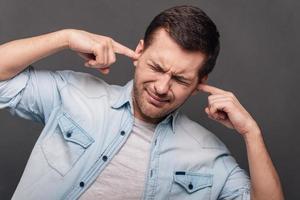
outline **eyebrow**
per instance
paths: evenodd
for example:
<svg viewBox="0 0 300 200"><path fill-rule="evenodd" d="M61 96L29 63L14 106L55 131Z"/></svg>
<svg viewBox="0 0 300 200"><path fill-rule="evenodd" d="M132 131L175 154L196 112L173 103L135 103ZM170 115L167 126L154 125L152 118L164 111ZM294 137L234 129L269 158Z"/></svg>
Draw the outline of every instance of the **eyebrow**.
<svg viewBox="0 0 300 200"><path fill-rule="evenodd" d="M180 75L176 74L172 74L173 77L184 80L185 81L189 81L187 82L191 81L191 79L187 77ZM165 72L165 70L162 66L157 63L153 61L151 61L155 67L159 69L160 71Z"/></svg>

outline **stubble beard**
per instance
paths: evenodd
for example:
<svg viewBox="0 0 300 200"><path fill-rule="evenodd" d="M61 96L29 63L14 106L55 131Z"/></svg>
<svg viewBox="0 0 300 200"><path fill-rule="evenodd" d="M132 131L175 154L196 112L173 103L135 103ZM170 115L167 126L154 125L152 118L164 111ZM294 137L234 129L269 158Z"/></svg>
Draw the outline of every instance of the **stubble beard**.
<svg viewBox="0 0 300 200"><path fill-rule="evenodd" d="M139 89L135 81L134 80L132 99L133 97L133 103L134 103L137 110L137 112L139 112L143 118L151 120L159 120L165 117L168 113L164 112L165 111L161 109L161 110L157 112L152 112L154 111L150 109L156 109L151 107L143 95L146 92L142 85L140 91Z"/></svg>

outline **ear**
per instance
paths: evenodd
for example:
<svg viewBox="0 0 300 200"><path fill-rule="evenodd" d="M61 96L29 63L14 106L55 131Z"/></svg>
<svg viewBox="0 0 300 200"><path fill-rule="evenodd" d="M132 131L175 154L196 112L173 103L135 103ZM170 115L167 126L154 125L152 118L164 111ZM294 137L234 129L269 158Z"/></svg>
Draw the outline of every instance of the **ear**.
<svg viewBox="0 0 300 200"><path fill-rule="evenodd" d="M141 39L138 44L135 50L135 52L138 56L138 58L133 62L134 66L137 66L138 59L142 54L144 50L144 40Z"/></svg>
<svg viewBox="0 0 300 200"><path fill-rule="evenodd" d="M200 84L205 83L206 83L208 79L208 75L207 75L203 77L198 83L196 87L192 93L192 95L196 95L199 91L198 88Z"/></svg>

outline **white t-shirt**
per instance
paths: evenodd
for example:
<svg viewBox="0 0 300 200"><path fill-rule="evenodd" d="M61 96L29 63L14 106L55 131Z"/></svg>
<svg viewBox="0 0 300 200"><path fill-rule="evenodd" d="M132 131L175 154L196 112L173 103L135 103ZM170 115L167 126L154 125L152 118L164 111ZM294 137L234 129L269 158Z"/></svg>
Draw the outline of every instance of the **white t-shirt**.
<svg viewBox="0 0 300 200"><path fill-rule="evenodd" d="M137 200L142 198L144 189L146 173L149 157L151 141L155 130L156 124L147 123L136 118L135 119L132 132L127 140L119 152L114 157L108 165L98 177L95 181L80 198L80 200L92 200L96 199L117 200L124 199Z"/></svg>

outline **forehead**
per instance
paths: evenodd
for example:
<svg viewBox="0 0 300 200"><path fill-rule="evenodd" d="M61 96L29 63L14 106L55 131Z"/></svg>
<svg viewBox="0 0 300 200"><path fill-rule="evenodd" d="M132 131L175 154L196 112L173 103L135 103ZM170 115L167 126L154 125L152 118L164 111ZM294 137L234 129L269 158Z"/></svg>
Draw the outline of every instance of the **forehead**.
<svg viewBox="0 0 300 200"><path fill-rule="evenodd" d="M167 68L176 68L176 70L184 71L188 70L189 71L193 71L198 72L198 71L204 62L205 58L205 55L199 51L190 51L182 49L169 35L164 29L159 29L154 33L151 45L147 48L146 53L150 59L156 62L160 62L160 64Z"/></svg>

